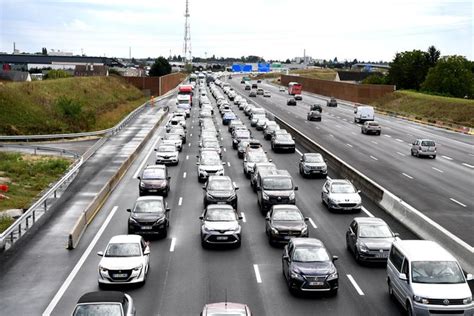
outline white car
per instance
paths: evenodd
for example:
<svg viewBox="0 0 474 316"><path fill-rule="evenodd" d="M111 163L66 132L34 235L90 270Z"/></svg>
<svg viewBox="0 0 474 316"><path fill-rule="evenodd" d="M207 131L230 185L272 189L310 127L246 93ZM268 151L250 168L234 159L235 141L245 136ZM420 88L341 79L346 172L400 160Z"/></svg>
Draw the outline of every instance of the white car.
<svg viewBox="0 0 474 316"><path fill-rule="evenodd" d="M281 92L286 92L286 88L282 86L279 88L280 93Z"/></svg>
<svg viewBox="0 0 474 316"><path fill-rule="evenodd" d="M160 145L156 150L155 148L156 154L156 164L173 164L177 165L179 162L179 153L176 147L177 146L164 145Z"/></svg>
<svg viewBox="0 0 474 316"><path fill-rule="evenodd" d="M323 186L321 196L322 202L326 204L329 210L354 211L361 211L361 198L358 191L349 180L343 179L330 179L332 180L327 180Z"/></svg>
<svg viewBox="0 0 474 316"><path fill-rule="evenodd" d="M145 283L149 268L149 258L150 250L148 245L142 237L138 235L119 235L111 238L104 252L100 251L97 254L102 258L99 263L98 268L98 279L99 287L110 284L126 284Z"/></svg>

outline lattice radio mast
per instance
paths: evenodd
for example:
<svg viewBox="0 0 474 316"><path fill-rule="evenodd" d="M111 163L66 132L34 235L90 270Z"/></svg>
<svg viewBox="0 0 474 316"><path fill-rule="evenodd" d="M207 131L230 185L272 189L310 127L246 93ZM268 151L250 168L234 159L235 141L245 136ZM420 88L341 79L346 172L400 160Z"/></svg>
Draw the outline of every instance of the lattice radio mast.
<svg viewBox="0 0 474 316"><path fill-rule="evenodd" d="M186 4L185 19L185 23L184 44L184 49L183 47L184 53L184 62L187 64L192 62L191 47L191 41L190 28L189 17L190 17L188 4L188 0L186 0Z"/></svg>

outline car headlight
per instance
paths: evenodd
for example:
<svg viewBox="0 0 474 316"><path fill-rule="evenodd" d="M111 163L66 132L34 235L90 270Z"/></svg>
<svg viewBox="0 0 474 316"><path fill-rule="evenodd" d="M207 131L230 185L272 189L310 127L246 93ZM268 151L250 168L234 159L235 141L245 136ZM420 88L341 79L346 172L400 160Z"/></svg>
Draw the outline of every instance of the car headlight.
<svg viewBox="0 0 474 316"><path fill-rule="evenodd" d="M327 276L327 281L331 281L337 279L338 279L338 272L336 271L332 272L334 273L329 274L328 278Z"/></svg>
<svg viewBox="0 0 474 316"><path fill-rule="evenodd" d="M468 298L463 299L463 304L465 304L466 305L471 303L472 301L472 297L468 297Z"/></svg>
<svg viewBox="0 0 474 316"><path fill-rule="evenodd" d="M146 187L146 184L144 182L140 182L140 187L143 187L141 188Z"/></svg>
<svg viewBox="0 0 474 316"><path fill-rule="evenodd" d="M214 230L209 229L206 225L202 225L202 232L205 233L210 233Z"/></svg>
<svg viewBox="0 0 474 316"><path fill-rule="evenodd" d="M164 215L163 217L162 217L157 220L155 220L157 221L153 224L158 225L163 223L165 219Z"/></svg>
<svg viewBox="0 0 474 316"><path fill-rule="evenodd" d="M143 264L139 264L141 265L134 267L136 268L132 268L134 269L132 270L136 272L139 271L143 268Z"/></svg>
<svg viewBox="0 0 474 316"><path fill-rule="evenodd" d="M294 271L290 271L290 278L294 279L303 280L303 278L298 272Z"/></svg>
<svg viewBox="0 0 474 316"><path fill-rule="evenodd" d="M102 273L108 273L108 269L102 266L99 266L99 271Z"/></svg>
<svg viewBox="0 0 474 316"><path fill-rule="evenodd" d="M207 174L205 170L202 168L198 168L198 173L202 175L206 175Z"/></svg>
<svg viewBox="0 0 474 316"><path fill-rule="evenodd" d="M369 250L365 244L361 242L359 242L358 247L359 245L359 250L362 252L368 252Z"/></svg>
<svg viewBox="0 0 474 316"><path fill-rule="evenodd" d="M426 298L415 295L414 294L413 299L414 301L420 303L425 304L429 304L429 300Z"/></svg>
<svg viewBox="0 0 474 316"><path fill-rule="evenodd" d="M268 194L266 194L263 190L262 192L262 197L264 200L268 200L269 198Z"/></svg>
<svg viewBox="0 0 474 316"><path fill-rule="evenodd" d="M132 217L130 217L129 219L129 223L130 222L133 224L138 224L138 222Z"/></svg>
<svg viewBox="0 0 474 316"><path fill-rule="evenodd" d="M294 200L295 198L295 192L293 192L289 195L289 199L291 200Z"/></svg>
<svg viewBox="0 0 474 316"><path fill-rule="evenodd" d="M278 234L279 232L276 228L272 227L271 226L271 230L273 234Z"/></svg>

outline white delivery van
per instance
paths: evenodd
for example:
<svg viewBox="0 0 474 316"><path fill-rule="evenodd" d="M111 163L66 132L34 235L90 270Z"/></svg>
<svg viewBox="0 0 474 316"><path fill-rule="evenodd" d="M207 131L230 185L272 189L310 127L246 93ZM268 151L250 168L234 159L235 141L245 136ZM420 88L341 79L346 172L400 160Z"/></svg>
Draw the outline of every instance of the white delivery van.
<svg viewBox="0 0 474 316"><path fill-rule="evenodd" d="M387 264L387 279L389 295L396 298L407 311L409 315L439 315L443 314L458 315L474 315L474 305L472 301L472 294L467 282L473 279L472 273L465 276L458 262L448 251L435 242L426 240L395 240L392 245Z"/></svg>
<svg viewBox="0 0 474 316"><path fill-rule="evenodd" d="M186 114L186 117L190 117L191 104L191 100L189 95L182 95L178 94L177 97L177 102L176 100L177 108L180 109L184 109Z"/></svg>
<svg viewBox="0 0 474 316"><path fill-rule="evenodd" d="M362 123L366 121L374 121L374 108L371 106L356 106L355 110L354 111L354 122L358 123Z"/></svg>

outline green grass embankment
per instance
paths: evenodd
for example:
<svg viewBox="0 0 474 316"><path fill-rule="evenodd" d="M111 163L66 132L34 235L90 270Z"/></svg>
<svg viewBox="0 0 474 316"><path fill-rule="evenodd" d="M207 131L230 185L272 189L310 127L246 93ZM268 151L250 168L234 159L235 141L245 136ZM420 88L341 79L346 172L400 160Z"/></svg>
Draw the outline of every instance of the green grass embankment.
<svg viewBox="0 0 474 316"><path fill-rule="evenodd" d="M371 103L380 110L395 113L400 115L428 121L433 123L439 121L446 123L455 124L470 127L474 127L474 100L463 99L437 96L411 91L401 90L387 95Z"/></svg>
<svg viewBox="0 0 474 316"><path fill-rule="evenodd" d="M35 198L52 183L56 182L64 173L73 161L66 158L15 153L0 152L0 184L7 184L9 188L8 192L0 192L6 196L0 199L0 234L14 221L10 218L2 215L2 211L10 209L27 209Z"/></svg>
<svg viewBox="0 0 474 316"><path fill-rule="evenodd" d="M118 77L74 77L62 79L13 83L0 83L0 135L46 134L82 132L106 129L113 126L139 105L146 101L140 90L126 83Z"/></svg>

